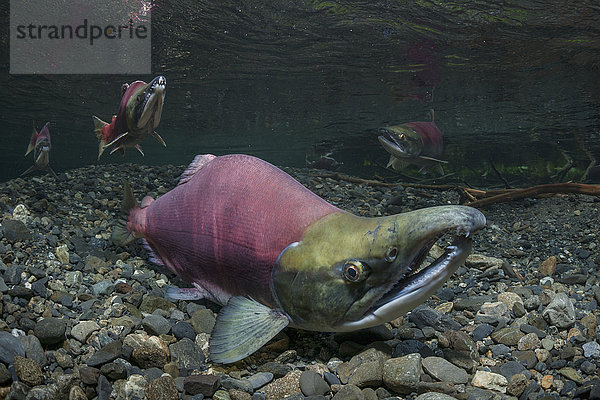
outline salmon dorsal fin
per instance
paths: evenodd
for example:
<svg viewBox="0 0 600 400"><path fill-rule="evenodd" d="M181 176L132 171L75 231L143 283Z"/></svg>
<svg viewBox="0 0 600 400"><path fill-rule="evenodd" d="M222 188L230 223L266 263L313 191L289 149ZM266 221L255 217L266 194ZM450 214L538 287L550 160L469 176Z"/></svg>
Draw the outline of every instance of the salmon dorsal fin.
<svg viewBox="0 0 600 400"><path fill-rule="evenodd" d="M197 155L192 162L188 167L182 174L179 181L178 185L184 184L190 180L195 174L216 157L215 155L209 154L205 154L203 155Z"/></svg>

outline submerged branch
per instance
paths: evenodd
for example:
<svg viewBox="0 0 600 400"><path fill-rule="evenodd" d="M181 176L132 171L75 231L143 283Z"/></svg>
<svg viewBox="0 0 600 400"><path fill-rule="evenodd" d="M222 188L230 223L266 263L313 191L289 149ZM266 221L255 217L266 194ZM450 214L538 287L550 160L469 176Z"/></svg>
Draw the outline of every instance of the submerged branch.
<svg viewBox="0 0 600 400"><path fill-rule="evenodd" d="M520 189L481 190L454 185L436 185L420 184L388 183L376 180L365 179L354 177L339 173L320 173L310 175L316 177L328 178L373 186L379 186L392 188L399 186L423 189L446 190L453 190L457 191L464 205L475 207L483 207L492 204L500 203L528 197L534 197L545 194L574 193L595 196L600 196L600 185L594 185L570 182L546 184Z"/></svg>
<svg viewBox="0 0 600 400"><path fill-rule="evenodd" d="M497 203L504 202L527 197L534 197L543 194L574 193L596 196L600 196L600 185L592 185L576 183L556 183L552 184L547 184L521 189L514 189L503 193L466 203L465 205L476 207L481 207Z"/></svg>

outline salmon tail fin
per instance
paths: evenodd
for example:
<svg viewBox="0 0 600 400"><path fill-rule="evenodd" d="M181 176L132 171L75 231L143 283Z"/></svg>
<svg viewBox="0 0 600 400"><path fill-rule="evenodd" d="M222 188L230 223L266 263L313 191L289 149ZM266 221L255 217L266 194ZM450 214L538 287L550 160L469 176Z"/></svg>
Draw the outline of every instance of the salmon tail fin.
<svg viewBox="0 0 600 400"><path fill-rule="evenodd" d="M130 212L133 208L137 207L137 203L134 197L132 190L128 181L123 180L124 192L124 198L121 207L119 218L113 228L112 237L112 241L118 246L123 246L139 237L133 232L129 231L127 224Z"/></svg>
<svg viewBox="0 0 600 400"><path fill-rule="evenodd" d="M99 150L98 159L100 159L100 157L104 150L107 146L107 141L103 139L102 134L102 128L107 125L108 125L108 123L93 115L92 117L94 122L94 132L96 136L99 141Z"/></svg>

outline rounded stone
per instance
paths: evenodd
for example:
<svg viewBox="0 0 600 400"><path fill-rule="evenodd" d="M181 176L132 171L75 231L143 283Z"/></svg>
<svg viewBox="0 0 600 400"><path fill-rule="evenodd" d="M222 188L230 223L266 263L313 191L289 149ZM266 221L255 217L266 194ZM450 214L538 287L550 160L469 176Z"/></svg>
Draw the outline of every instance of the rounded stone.
<svg viewBox="0 0 600 400"><path fill-rule="evenodd" d="M211 333L212 330L215 324L216 319L213 312L208 309L200 309L195 311L191 318L189 322L193 326L195 333Z"/></svg>
<svg viewBox="0 0 600 400"><path fill-rule="evenodd" d="M422 364L425 371L438 380L444 382L448 382L456 384L464 384L468 382L468 373L463 369L458 367L446 360L440 357L428 357L422 360Z"/></svg>
<svg viewBox="0 0 600 400"><path fill-rule="evenodd" d="M171 325L167 319L159 315L154 314L150 314L142 320L142 325L145 330L151 335L159 336L160 335L169 333L171 330Z"/></svg>
<svg viewBox="0 0 600 400"><path fill-rule="evenodd" d="M8 332L0 331L0 362L7 364L12 364L15 356L25 356L25 349L20 339L14 336Z"/></svg>
<svg viewBox="0 0 600 400"><path fill-rule="evenodd" d="M519 351L534 350L541 348L541 341L536 333L531 332L519 339L517 346Z"/></svg>
<svg viewBox="0 0 600 400"><path fill-rule="evenodd" d="M528 385L529 381L524 374L520 373L512 375L508 383L507 392L509 394L517 397L521 395Z"/></svg>
<svg viewBox="0 0 600 400"><path fill-rule="evenodd" d="M59 343L63 341L65 337L66 325L65 321L61 319L50 317L51 318L46 318L36 323L34 330L34 334L40 341L44 345L54 345Z"/></svg>
<svg viewBox="0 0 600 400"><path fill-rule="evenodd" d="M84 390L79 386L76 385L71 387L69 394L69 400L88 400L87 396L85 394Z"/></svg>
<svg viewBox="0 0 600 400"><path fill-rule="evenodd" d="M309 370L304 370L300 376L299 382L302 393L306 396L311 396L324 395L330 391L330 387L321 376L317 373Z"/></svg>
<svg viewBox="0 0 600 400"><path fill-rule="evenodd" d="M133 350L132 355L132 360L139 366L145 369L154 367L161 368L169 361L170 354L169 349L165 343L159 338L155 336L152 336L145 341L141 347Z"/></svg>
<svg viewBox="0 0 600 400"><path fill-rule="evenodd" d="M188 338L194 341L196 337L196 333L195 333L194 329L190 323L182 321L178 321L172 328L172 333L177 339Z"/></svg>
<svg viewBox="0 0 600 400"><path fill-rule="evenodd" d="M100 329L100 326L96 322L92 321L83 321L71 328L71 334L75 339L81 343L85 343L88 337L94 332Z"/></svg>

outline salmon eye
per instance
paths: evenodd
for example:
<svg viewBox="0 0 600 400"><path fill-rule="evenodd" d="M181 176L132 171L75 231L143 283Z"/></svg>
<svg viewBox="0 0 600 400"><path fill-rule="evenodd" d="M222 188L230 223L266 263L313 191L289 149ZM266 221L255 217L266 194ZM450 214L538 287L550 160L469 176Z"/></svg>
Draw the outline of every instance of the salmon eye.
<svg viewBox="0 0 600 400"><path fill-rule="evenodd" d="M363 263L357 260L350 260L345 263L343 269L344 276L348 281L355 282L362 280L366 277L366 272Z"/></svg>
<svg viewBox="0 0 600 400"><path fill-rule="evenodd" d="M395 247L391 247L393 248L388 249L385 255L385 259L386 261L391 263L392 262L395 260L398 254L398 249Z"/></svg>

